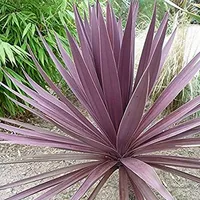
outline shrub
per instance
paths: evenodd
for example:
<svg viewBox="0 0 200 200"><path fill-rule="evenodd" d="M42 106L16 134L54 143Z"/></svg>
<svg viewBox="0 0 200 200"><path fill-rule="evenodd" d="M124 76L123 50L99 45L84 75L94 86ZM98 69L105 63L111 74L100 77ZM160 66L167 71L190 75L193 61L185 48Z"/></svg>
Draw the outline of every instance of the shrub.
<svg viewBox="0 0 200 200"><path fill-rule="evenodd" d="M61 77L55 68L53 63L43 48L41 41L36 30L37 26L54 52L56 52L54 34L55 30L61 39L65 34L64 26L67 24L70 31L75 36L74 27L73 1L55 0L42 1L38 0L34 1L22 0L17 1L9 0L0 0L0 43L1 41L0 50L0 81L16 90L16 85L12 84L5 74L2 69L7 70L19 80L25 83L26 81L22 71L26 69L26 72L38 83L43 87L47 86L35 67L33 62L29 59L26 52L27 50L27 45L28 43L40 62L43 68L52 79L55 82L68 89L68 87L61 81ZM16 99L15 95L11 94L5 89L1 88L0 93L1 93L0 102L1 106L0 109L0 115L16 115L22 110L10 101L4 93L11 95ZM86 6L84 3L79 3L81 8ZM68 44L65 42L65 48L68 49Z"/></svg>
<svg viewBox="0 0 200 200"><path fill-rule="evenodd" d="M6 76L2 69L2 68L11 74L18 80L23 82L26 83L26 80L20 75L16 73L14 69L16 68L16 61L15 57L16 55L21 56L21 59L28 59L27 53L21 48L19 46L15 45L11 45L7 42L2 41L0 37L0 82L2 82L9 86L10 88L14 88L19 91L20 91L18 87L13 85L9 78ZM1 98L0 96L0 113L1 117L3 115L11 114L15 115L17 110L18 112L23 111L18 107L14 106L14 104L6 97L5 93L8 94L14 98L15 98L15 95L14 95L7 90L2 87L0 89ZM10 67L5 66L8 61L10 62Z"/></svg>
<svg viewBox="0 0 200 200"><path fill-rule="evenodd" d="M69 57L62 45L60 39L56 36L58 46L64 66L59 61L41 35L44 45L63 78L70 86L72 90L94 120L94 125L84 116L66 99L57 86L53 83L42 69L31 51L32 58L41 74L57 95L53 96L43 89L25 73L27 81L32 85L32 89L26 86L8 74L12 81L28 95L28 97L14 91L3 84L9 90L26 102L36 108L35 110L19 102L15 102L30 110L38 116L55 124L65 135L49 132L38 127L12 120L1 118L2 122L0 126L9 131L13 131L19 134L12 134L1 132L0 139L8 142L22 144L53 147L73 151L73 153L37 156L27 160L17 161L13 163L54 160L88 160L88 162L71 166L35 176L2 186L0 189L4 189L51 177L57 177L19 193L7 199L12 200L22 199L40 191L47 190L36 199L38 200L50 199L55 195L79 181L84 180L72 198L74 200L80 199L99 179L99 182L88 199L94 199L102 187L113 172L119 170L119 184L120 200L128 199L129 193L129 186L133 189L136 199L157 199L152 189L156 191L167 200L173 200L172 196L162 184L154 169L157 168L200 183L200 178L174 168L178 167L199 169L200 163L199 159L177 156L163 155L159 153L155 156L155 152L200 145L200 139L191 137L199 131L200 122L198 118L190 121L179 123L186 117L199 110L200 96L185 104L161 120L155 121L160 114L186 85L200 68L200 53L194 57L171 82L150 108L145 106L155 84L174 38L175 31L164 47L163 44L167 28L168 14L165 15L158 30L154 35L156 16L155 8L136 75L134 75L134 56L135 24L138 7L138 1L131 4L125 31L122 31L121 23L117 21L111 8L108 3L105 23L100 5L97 3L95 7L91 7L89 21L85 18L83 22L76 8L75 9L76 26L79 37L80 47L67 30L67 34L73 59ZM5 122L13 124L8 126Z"/></svg>

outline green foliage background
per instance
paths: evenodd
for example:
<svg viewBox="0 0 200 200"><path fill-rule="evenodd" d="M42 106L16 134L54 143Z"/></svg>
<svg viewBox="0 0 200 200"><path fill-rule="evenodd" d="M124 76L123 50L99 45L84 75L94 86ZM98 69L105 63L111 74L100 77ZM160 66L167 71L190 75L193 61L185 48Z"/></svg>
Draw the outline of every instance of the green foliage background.
<svg viewBox="0 0 200 200"><path fill-rule="evenodd" d="M36 56L46 72L52 79L54 81L62 85L61 79L48 55L46 53L36 30L37 26L53 50L56 51L56 47L54 37L54 33L55 31L66 44L64 38L65 32L64 27L66 23L69 30L75 35L75 31L73 9L73 1L59 0L46 0L42 1L38 0L31 1L27 0L0 0L0 77L0 81L13 88L18 89L11 82L4 72L4 70L8 72L20 81L25 82L22 70L23 69L36 81L45 88L45 84L40 76L31 60L29 59L27 51L27 44L30 46ZM19 107L15 106L6 96L5 93L10 93L2 87L0 87L0 115L16 115L22 111ZM81 9L87 6L84 2L78 4ZM17 99L14 95L10 94L12 98ZM69 47L65 44L66 48Z"/></svg>

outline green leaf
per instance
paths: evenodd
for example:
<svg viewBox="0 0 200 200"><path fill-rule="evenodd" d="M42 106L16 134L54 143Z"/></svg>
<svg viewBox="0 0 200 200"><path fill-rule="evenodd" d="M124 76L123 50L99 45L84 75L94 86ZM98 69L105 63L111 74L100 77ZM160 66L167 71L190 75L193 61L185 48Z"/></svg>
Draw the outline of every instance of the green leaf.
<svg viewBox="0 0 200 200"><path fill-rule="evenodd" d="M3 63L4 65L6 61L6 59L5 54L3 46L3 42L0 42L0 57Z"/></svg>
<svg viewBox="0 0 200 200"><path fill-rule="evenodd" d="M36 25L34 24L32 24L31 29L32 36L34 36L36 28Z"/></svg>
<svg viewBox="0 0 200 200"><path fill-rule="evenodd" d="M39 59L41 62L44 67L44 56L45 52L40 48L37 48L38 54L39 55Z"/></svg>
<svg viewBox="0 0 200 200"><path fill-rule="evenodd" d="M15 13L12 13L13 22L20 28L18 20Z"/></svg>
<svg viewBox="0 0 200 200"><path fill-rule="evenodd" d="M25 17L22 13L19 13L18 15L19 19L24 23L22 24L26 24L27 17L26 16L28 14L25 14Z"/></svg>
<svg viewBox="0 0 200 200"><path fill-rule="evenodd" d="M10 79L5 75L4 77L7 85L8 87L12 88L12 83Z"/></svg>
<svg viewBox="0 0 200 200"><path fill-rule="evenodd" d="M13 63L16 64L15 59L13 53L13 51L11 49L9 44L8 43L4 43L3 47L4 47L5 52L8 57L8 58L12 64Z"/></svg>
<svg viewBox="0 0 200 200"><path fill-rule="evenodd" d="M0 22L7 18L8 15L4 15L6 16L0 18Z"/></svg>
<svg viewBox="0 0 200 200"><path fill-rule="evenodd" d="M4 74L2 70L0 68L0 82L4 81L3 80Z"/></svg>
<svg viewBox="0 0 200 200"><path fill-rule="evenodd" d="M66 23L65 22L64 17L62 12L58 12L59 17L61 22L64 27Z"/></svg>
<svg viewBox="0 0 200 200"><path fill-rule="evenodd" d="M19 49L15 48L15 46L11 46L9 47L13 50L12 51L21 56L23 56L22 50L21 52Z"/></svg>
<svg viewBox="0 0 200 200"><path fill-rule="evenodd" d="M10 114L15 115L16 113L16 112L15 109L16 111L15 107L16 107L13 102L6 97L5 106L10 113Z"/></svg>
<svg viewBox="0 0 200 200"><path fill-rule="evenodd" d="M13 48L17 49L25 55L29 55L25 50L18 46L14 46L11 48Z"/></svg>
<svg viewBox="0 0 200 200"><path fill-rule="evenodd" d="M4 113L3 108L0 107L0 116L4 116Z"/></svg>
<svg viewBox="0 0 200 200"><path fill-rule="evenodd" d="M75 17L74 13L68 10L67 11L67 12L74 21Z"/></svg>
<svg viewBox="0 0 200 200"><path fill-rule="evenodd" d="M3 27L1 28L4 29L5 28L7 24L11 21L12 17L13 16L9 15Z"/></svg>
<svg viewBox="0 0 200 200"><path fill-rule="evenodd" d="M7 67L5 67L6 71L16 79L21 82L27 83L28 85L28 83L23 77L18 74L13 70Z"/></svg>
<svg viewBox="0 0 200 200"><path fill-rule="evenodd" d="M25 35L26 35L30 28L32 24L30 23L29 22L23 32L22 37L23 39Z"/></svg>

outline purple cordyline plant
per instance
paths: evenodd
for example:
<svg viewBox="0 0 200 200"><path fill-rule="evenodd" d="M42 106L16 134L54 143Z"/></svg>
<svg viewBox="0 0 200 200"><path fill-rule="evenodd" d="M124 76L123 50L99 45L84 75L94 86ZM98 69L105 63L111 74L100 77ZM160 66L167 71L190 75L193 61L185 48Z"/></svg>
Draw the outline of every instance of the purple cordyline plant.
<svg viewBox="0 0 200 200"><path fill-rule="evenodd" d="M88 199L94 199L112 173L117 170L119 174L119 195L121 200L129 200L129 192L133 190L136 200L153 200L158 199L153 191L157 191L164 199L173 200L172 196L162 184L154 169L157 168L200 183L200 178L174 168L177 167L200 169L200 159L184 157L153 154L154 152L196 146L200 145L200 139L191 137L199 132L200 122L199 118L190 120L183 123L182 120L200 110L200 97L195 98L160 120L155 121L161 113L188 83L200 68L200 54L196 55L171 82L150 108L146 108L147 101L156 82L173 41L175 34L175 30L168 41L164 44L167 27L168 15L165 15L157 31L155 33L156 11L155 7L136 75L134 73L134 61L135 27L138 8L138 1L131 2L126 26L124 32L120 20L116 19L111 7L108 3L105 21L99 3L89 9L89 19L82 20L76 8L74 10L77 30L79 38L80 47L67 30L67 35L73 59L67 53L58 37L56 39L63 65L49 47L45 40L41 37L45 47L60 73L94 121L93 124L75 108L45 73L30 50L32 58L41 74L56 95L56 97L46 91L36 83L24 72L32 88L30 88L8 75L11 79L27 96L12 90L5 85L1 84L36 109L30 107L14 100L18 104L42 118L55 124L65 135L54 133L32 125L9 119L1 118L0 127L9 131L13 131L19 134L0 133L0 139L12 143L51 147L74 151L74 153L43 155L11 163L34 162L43 162L51 160L88 160L88 162L73 165L34 176L5 185L0 186L0 190L52 177L52 179L8 198L10 200L19 200L44 190L43 194L35 199L40 200L50 199L67 188L80 181L84 180L79 188L71 199L78 200L98 181Z"/></svg>

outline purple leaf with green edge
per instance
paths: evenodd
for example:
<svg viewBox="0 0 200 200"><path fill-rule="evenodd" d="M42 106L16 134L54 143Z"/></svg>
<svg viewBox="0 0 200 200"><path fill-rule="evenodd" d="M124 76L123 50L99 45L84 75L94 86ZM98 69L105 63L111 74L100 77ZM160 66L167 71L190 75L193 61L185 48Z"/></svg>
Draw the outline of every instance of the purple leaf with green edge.
<svg viewBox="0 0 200 200"><path fill-rule="evenodd" d="M155 165L157 164L153 165L153 167L160 169L164 171L167 171L168 172L184 178L187 179L191 180L195 182L200 183L200 178L196 176L189 174L185 172L183 172L174 168L169 167L162 165Z"/></svg>
<svg viewBox="0 0 200 200"><path fill-rule="evenodd" d="M128 175L131 183L135 185L137 188L142 194L146 199L157 200L156 196L155 195L152 191L150 187L147 185L145 181L140 178L130 170L128 169L127 168Z"/></svg>
<svg viewBox="0 0 200 200"><path fill-rule="evenodd" d="M126 148L128 143L132 141L131 140L132 133L134 133L138 126L140 122L143 115L144 110L146 102L148 92L149 84L149 80L147 72L146 74L144 74L141 80L135 90L128 104L121 121L117 135L117 145L119 152L124 153L125 153Z"/></svg>
<svg viewBox="0 0 200 200"><path fill-rule="evenodd" d="M170 200L170 199L173 200L173 198L169 192L166 189L161 182L158 176L154 170L151 166L137 159L133 158L122 158L121 160L122 164L130 170L140 178L143 180L150 186L162 195L165 199Z"/></svg>
<svg viewBox="0 0 200 200"><path fill-rule="evenodd" d="M100 37L104 39L100 39L100 48L101 68L101 72L102 84L103 92L105 97L107 108L116 130L117 130L123 113L122 101L119 78L117 71L117 67L114 56L114 53L110 42L108 33L104 21L103 16L101 11L99 11L99 19L100 33Z"/></svg>
<svg viewBox="0 0 200 200"><path fill-rule="evenodd" d="M149 165L154 164L158 164L172 166L181 167L186 168L199 169L200 161L200 159L189 158L187 157L174 156L156 155L142 155L137 157L138 159L143 161L144 162L148 163Z"/></svg>
<svg viewBox="0 0 200 200"><path fill-rule="evenodd" d="M73 200L80 199L94 183L99 179L108 171L118 163L115 161L108 161L106 162L105 162L101 164L94 169L93 169L84 182L80 187L73 197L72 198L71 200Z"/></svg>
<svg viewBox="0 0 200 200"><path fill-rule="evenodd" d="M132 90L132 85L134 69L134 55L135 35L135 29L136 17L138 9L138 2L132 2L130 7L128 19L124 33L123 39L122 41L119 59L118 71L121 89L122 97L123 108L125 109L129 100Z"/></svg>
<svg viewBox="0 0 200 200"><path fill-rule="evenodd" d="M111 168L108 172L105 173L105 174L99 182L97 186L95 188L91 194L88 198L88 200L94 200L99 192L102 188L106 182L116 169L116 167Z"/></svg>
<svg viewBox="0 0 200 200"><path fill-rule="evenodd" d="M119 169L119 195L120 199L127 200L129 200L129 181L127 173L124 167L122 165Z"/></svg>

